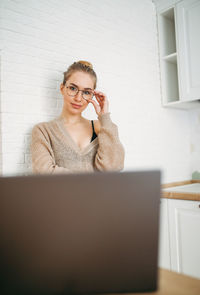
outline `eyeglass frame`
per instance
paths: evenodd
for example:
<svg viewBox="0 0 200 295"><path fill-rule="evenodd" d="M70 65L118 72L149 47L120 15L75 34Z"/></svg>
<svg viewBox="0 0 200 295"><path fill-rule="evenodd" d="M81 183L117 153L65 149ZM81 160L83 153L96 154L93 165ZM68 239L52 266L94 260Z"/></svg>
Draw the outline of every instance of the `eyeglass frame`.
<svg viewBox="0 0 200 295"><path fill-rule="evenodd" d="M86 90L82 90L80 89L76 86L70 85L70 86L66 86L66 85L65 83L65 87L68 88L71 86L76 88L78 89L77 93L74 95L69 95L68 93L69 96L74 97L78 94L79 91L82 91L82 98L86 100L83 96L83 91L88 91ZM92 98L90 99L93 99L94 94L94 90L90 90L93 94Z"/></svg>

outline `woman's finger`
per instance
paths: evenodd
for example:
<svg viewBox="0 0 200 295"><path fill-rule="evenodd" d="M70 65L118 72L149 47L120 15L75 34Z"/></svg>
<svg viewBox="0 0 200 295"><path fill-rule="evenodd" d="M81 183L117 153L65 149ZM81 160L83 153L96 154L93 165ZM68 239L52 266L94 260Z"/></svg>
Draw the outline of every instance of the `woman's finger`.
<svg viewBox="0 0 200 295"><path fill-rule="evenodd" d="M100 92L95 95L97 99L97 96L101 101L105 100L105 96L106 97L103 93Z"/></svg>
<svg viewBox="0 0 200 295"><path fill-rule="evenodd" d="M98 95L102 96L106 95L102 92L98 91L94 91L94 93Z"/></svg>
<svg viewBox="0 0 200 295"><path fill-rule="evenodd" d="M100 111L104 113L104 112L108 112L109 108L109 102L106 95L103 92L99 91L94 91L94 93L96 100L99 104L99 107Z"/></svg>
<svg viewBox="0 0 200 295"><path fill-rule="evenodd" d="M89 103L90 101L93 105L97 114L100 113L101 109L101 107L95 102L97 101L92 100L88 100Z"/></svg>
<svg viewBox="0 0 200 295"><path fill-rule="evenodd" d="M102 105L102 100L99 98L101 97L95 96L96 99L99 104Z"/></svg>
<svg viewBox="0 0 200 295"><path fill-rule="evenodd" d="M102 94L99 95L101 96L99 96L102 101L106 99L106 95Z"/></svg>
<svg viewBox="0 0 200 295"><path fill-rule="evenodd" d="M98 97L96 97L97 100L100 105L102 105L102 102L100 98Z"/></svg>

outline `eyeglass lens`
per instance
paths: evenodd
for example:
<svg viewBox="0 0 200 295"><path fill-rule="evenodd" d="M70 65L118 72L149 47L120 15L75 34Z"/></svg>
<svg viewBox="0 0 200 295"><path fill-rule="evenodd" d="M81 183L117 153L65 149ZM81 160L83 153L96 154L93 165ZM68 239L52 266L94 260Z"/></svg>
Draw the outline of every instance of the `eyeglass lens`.
<svg viewBox="0 0 200 295"><path fill-rule="evenodd" d="M82 93L82 97L87 100L90 99L94 98L93 97L93 91L87 90L80 90ZM72 96L76 96L78 92L79 91L77 87L73 86L69 86L68 85L67 90L68 95Z"/></svg>

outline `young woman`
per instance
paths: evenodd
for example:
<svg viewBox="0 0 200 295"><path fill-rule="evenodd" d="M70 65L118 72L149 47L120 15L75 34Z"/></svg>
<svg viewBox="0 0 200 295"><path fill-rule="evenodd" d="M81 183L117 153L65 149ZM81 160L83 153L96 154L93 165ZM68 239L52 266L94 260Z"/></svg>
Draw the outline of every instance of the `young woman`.
<svg viewBox="0 0 200 295"><path fill-rule="evenodd" d="M31 154L32 156L32 169L33 173L73 173L99 171L119 171L123 169L124 165L124 157L125 155L124 148L119 139L117 126L111 120L110 116L108 99L104 93L96 90L97 77L90 62L83 61L79 61L73 63L64 74L64 79L60 86L60 90L62 94L64 102L61 114L53 120L46 122L41 122L35 125L32 130ZM89 103L92 103L99 119L92 121L88 120L82 116L82 112L86 109ZM96 101L92 98L95 97Z"/></svg>

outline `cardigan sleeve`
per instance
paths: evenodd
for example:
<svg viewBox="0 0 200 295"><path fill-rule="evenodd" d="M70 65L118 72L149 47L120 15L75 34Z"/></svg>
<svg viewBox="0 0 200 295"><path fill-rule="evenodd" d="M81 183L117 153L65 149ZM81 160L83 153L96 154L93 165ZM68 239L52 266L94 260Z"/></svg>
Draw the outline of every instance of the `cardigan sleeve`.
<svg viewBox="0 0 200 295"><path fill-rule="evenodd" d="M99 145L95 158L95 162L94 164L96 169L101 171L105 171L109 170L118 171L122 170L124 167L125 150L119 138L117 125L112 122L110 117L110 113L105 113L107 114L99 115L98 118L101 124L101 126L100 130L98 134L98 139Z"/></svg>
<svg viewBox="0 0 200 295"><path fill-rule="evenodd" d="M49 137L47 133L44 128L43 128L38 124L34 126L32 130L31 145L32 168L32 172L38 174L48 173L52 174L63 173L69 173L72 172L68 169L64 167L60 167L55 163L55 159L53 151L51 146Z"/></svg>

